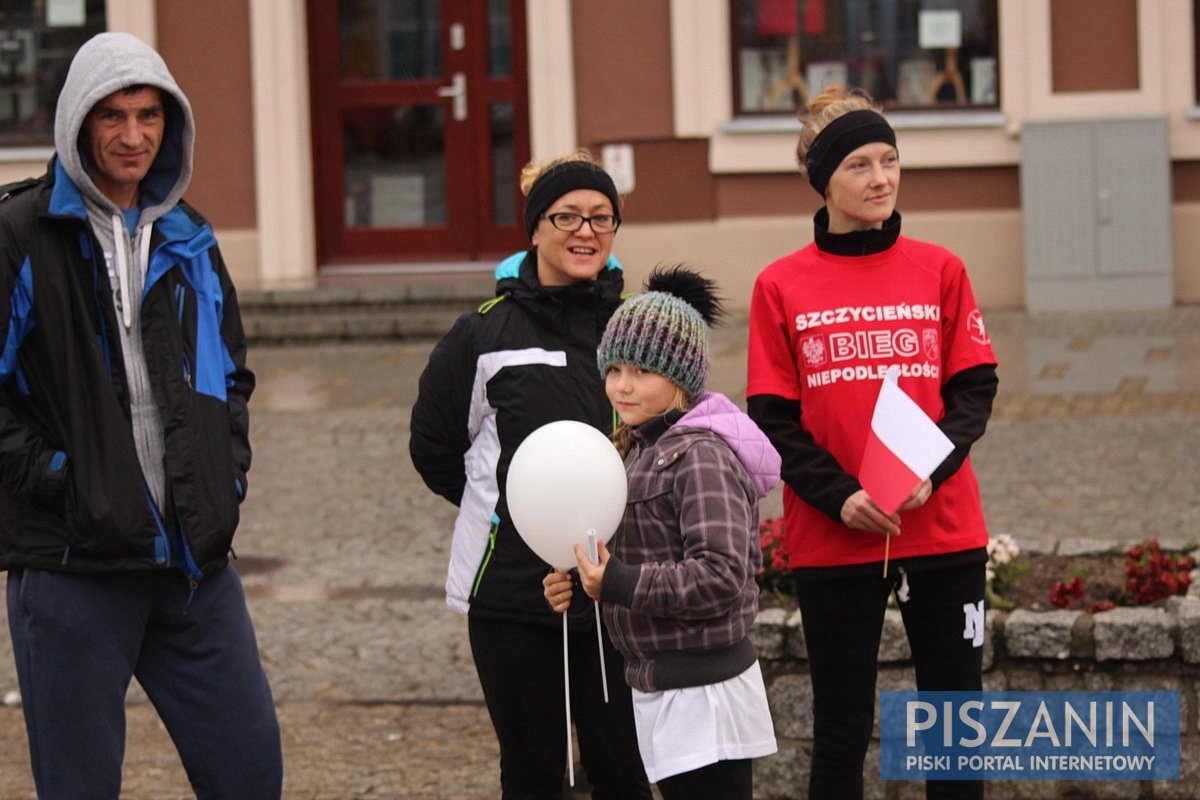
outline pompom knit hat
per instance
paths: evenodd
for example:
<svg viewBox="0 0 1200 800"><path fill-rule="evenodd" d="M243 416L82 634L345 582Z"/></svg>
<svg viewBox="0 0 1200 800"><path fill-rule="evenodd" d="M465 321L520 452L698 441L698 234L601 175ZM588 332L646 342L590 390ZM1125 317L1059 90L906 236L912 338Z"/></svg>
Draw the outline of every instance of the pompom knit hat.
<svg viewBox="0 0 1200 800"><path fill-rule="evenodd" d="M665 270L656 270L647 281L646 291L625 301L610 318L597 350L597 364L602 377L613 364L630 364L661 375L681 387L692 401L703 392L710 368L707 326L721 315L720 301L714 293L713 282L682 266Z"/></svg>

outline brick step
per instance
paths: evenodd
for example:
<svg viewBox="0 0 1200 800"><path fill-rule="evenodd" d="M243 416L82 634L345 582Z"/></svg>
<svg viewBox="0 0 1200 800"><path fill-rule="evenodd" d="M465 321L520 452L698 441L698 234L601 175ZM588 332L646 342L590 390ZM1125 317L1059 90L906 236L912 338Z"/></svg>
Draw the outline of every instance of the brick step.
<svg viewBox="0 0 1200 800"><path fill-rule="evenodd" d="M491 296L474 287L413 285L360 288L335 287L292 291L249 291L238 294L248 341L253 345L307 344L343 341L374 341L436 339L446 332L460 315L477 307Z"/></svg>

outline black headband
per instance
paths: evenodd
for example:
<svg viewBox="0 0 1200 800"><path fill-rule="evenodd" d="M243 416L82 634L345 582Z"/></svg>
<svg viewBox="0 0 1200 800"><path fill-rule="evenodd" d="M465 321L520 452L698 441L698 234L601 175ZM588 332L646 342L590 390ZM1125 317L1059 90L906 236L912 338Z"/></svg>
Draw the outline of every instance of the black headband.
<svg viewBox="0 0 1200 800"><path fill-rule="evenodd" d="M527 195L524 214L524 220L527 233L531 241L541 215L559 198L571 191L585 189L598 191L607 196L612 205L613 215L619 217L619 197L613 180L602 168L587 161L569 161L552 167L536 179Z"/></svg>
<svg viewBox="0 0 1200 800"><path fill-rule="evenodd" d="M823 197L831 176L847 155L863 145L876 142L883 142L896 147L895 132L882 115L873 110L864 109L849 112L835 119L822 129L813 142L805 159L810 184Z"/></svg>

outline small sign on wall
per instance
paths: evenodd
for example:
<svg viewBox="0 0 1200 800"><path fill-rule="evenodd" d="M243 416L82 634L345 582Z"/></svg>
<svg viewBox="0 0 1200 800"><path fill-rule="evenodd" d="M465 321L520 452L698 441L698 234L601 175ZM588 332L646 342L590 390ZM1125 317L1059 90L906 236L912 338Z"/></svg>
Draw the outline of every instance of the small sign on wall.
<svg viewBox="0 0 1200 800"><path fill-rule="evenodd" d="M612 178L619 194L627 194L633 191L636 185L635 176L634 155L632 145L627 143L606 145L602 147L601 155L603 167Z"/></svg>

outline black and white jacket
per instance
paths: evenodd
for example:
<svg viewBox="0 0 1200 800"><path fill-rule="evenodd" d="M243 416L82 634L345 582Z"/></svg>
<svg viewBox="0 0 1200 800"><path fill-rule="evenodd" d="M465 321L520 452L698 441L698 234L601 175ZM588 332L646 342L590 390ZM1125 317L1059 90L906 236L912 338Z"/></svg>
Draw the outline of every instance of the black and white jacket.
<svg viewBox="0 0 1200 800"><path fill-rule="evenodd" d="M596 350L607 321L620 303L624 277L619 264L612 258L596 280L559 287L541 286L536 276L536 252L532 250L506 259L496 269L498 297L460 318L436 346L421 377L411 422L410 453L413 464L431 490L460 507L454 530L446 588L447 604L457 611L502 618L560 624L545 600L541 581L549 567L524 543L509 518L504 490L509 462L523 439L545 423L561 420L583 421L608 434L613 430L614 417L596 363Z"/></svg>

